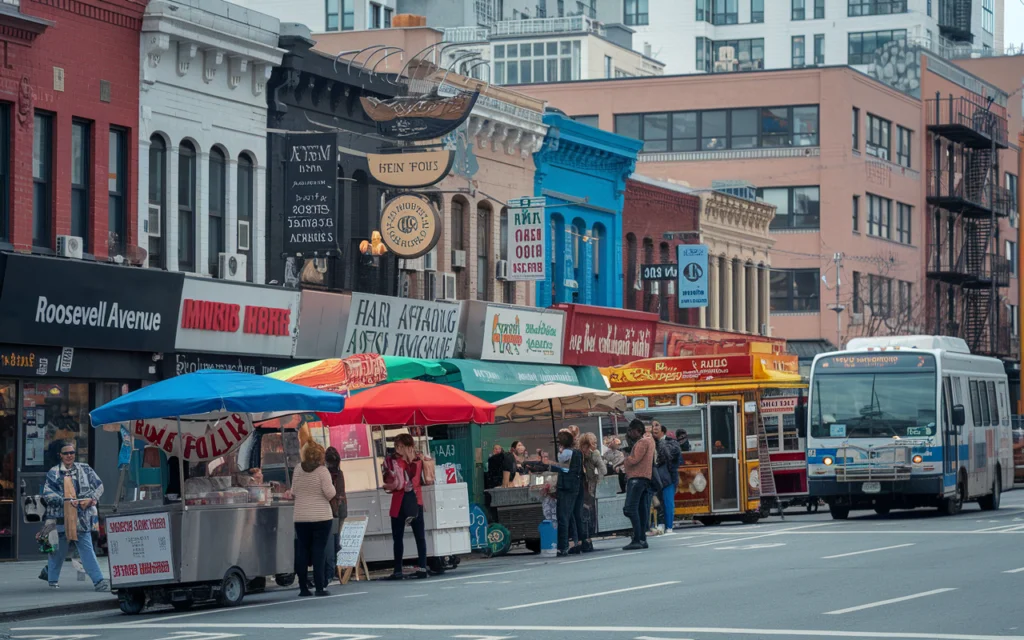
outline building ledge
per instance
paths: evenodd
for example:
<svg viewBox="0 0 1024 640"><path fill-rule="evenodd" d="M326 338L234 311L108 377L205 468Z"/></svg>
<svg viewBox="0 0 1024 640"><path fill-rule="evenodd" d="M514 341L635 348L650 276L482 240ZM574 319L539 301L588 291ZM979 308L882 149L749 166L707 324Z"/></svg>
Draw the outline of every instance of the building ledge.
<svg viewBox="0 0 1024 640"><path fill-rule="evenodd" d="M148 46L155 36L165 35L176 40L196 45L199 49L218 51L230 56L240 56L256 62L276 66L280 64L285 51L276 46L277 35L274 36L275 44L270 44L247 37L248 34L234 33L219 30L223 26L219 23L201 24L188 20L186 16L176 16L163 13L150 14L148 9L142 27L144 43Z"/></svg>
<svg viewBox="0 0 1024 640"><path fill-rule="evenodd" d="M12 3L8 0L4 0L0 5L0 31L6 38L14 38L29 42L55 23L52 21L22 13L20 9L20 3L16 2Z"/></svg>
<svg viewBox="0 0 1024 640"><path fill-rule="evenodd" d="M820 147L779 147L775 148L741 149L737 150L712 150L688 152L674 152L640 153L637 161L641 163L650 162L682 162L778 158L820 157Z"/></svg>

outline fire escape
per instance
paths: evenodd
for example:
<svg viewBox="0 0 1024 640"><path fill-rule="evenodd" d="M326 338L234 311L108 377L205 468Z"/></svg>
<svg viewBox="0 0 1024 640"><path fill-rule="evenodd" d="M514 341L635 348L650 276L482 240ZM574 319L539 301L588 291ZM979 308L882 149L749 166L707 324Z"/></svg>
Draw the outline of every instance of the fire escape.
<svg viewBox="0 0 1024 640"><path fill-rule="evenodd" d="M1009 317L999 292L1010 285L1010 262L1000 254L999 219L1010 214L1011 198L999 181L998 150L1007 148L1007 121L1004 108L979 97L942 97L937 93L935 99L927 100L927 129L931 136L930 160L927 175L927 201L931 209L927 274L929 281L930 322L936 333L963 338L974 353L1007 358L1014 352Z"/></svg>
<svg viewBox="0 0 1024 640"><path fill-rule="evenodd" d="M937 20L940 34L950 40L956 42L973 43L973 36L971 28L972 0L939 0Z"/></svg>

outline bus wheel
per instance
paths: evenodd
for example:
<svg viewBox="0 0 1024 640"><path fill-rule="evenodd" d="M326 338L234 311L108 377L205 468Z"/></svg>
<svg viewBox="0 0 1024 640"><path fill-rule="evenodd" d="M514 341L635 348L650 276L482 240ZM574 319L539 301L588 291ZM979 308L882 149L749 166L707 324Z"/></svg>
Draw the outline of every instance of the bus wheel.
<svg viewBox="0 0 1024 640"><path fill-rule="evenodd" d="M943 499L940 509L945 515L954 516L961 512L963 501L963 497L965 493L965 486L962 479L957 485L956 494L952 497Z"/></svg>
<svg viewBox="0 0 1024 640"><path fill-rule="evenodd" d="M874 507L875 513L879 515L884 516L889 514L891 510L891 506L884 504L879 504Z"/></svg>
<svg viewBox="0 0 1024 640"><path fill-rule="evenodd" d="M993 484L993 490L992 494L983 497L979 499L979 504L982 510L990 511L999 509L1001 500L1001 482L1000 471L997 467L995 480Z"/></svg>
<svg viewBox="0 0 1024 640"><path fill-rule="evenodd" d="M830 505L830 512L832 519L837 520L845 520L849 518L850 508L846 506L834 505Z"/></svg>

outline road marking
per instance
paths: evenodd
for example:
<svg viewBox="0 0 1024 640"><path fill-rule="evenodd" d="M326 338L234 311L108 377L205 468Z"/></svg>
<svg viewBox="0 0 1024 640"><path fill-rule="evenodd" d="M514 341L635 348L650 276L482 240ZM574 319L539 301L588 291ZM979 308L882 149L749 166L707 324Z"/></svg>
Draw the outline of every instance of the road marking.
<svg viewBox="0 0 1024 640"><path fill-rule="evenodd" d="M349 640L373 640L381 637L380 636L370 635L346 634L342 634L322 632L311 633L311 636L305 640L330 640L334 639Z"/></svg>
<svg viewBox="0 0 1024 640"><path fill-rule="evenodd" d="M349 593L334 594L320 598L292 599L267 603L245 605L230 609L233 611L241 611L254 608L258 608L288 604L298 604L304 602L321 601L327 599L364 595L369 592L353 592ZM156 619L160 622L204 615L207 615L225 611L220 608L212 608L210 609L194 612L164 616ZM118 623L124 627L131 623Z"/></svg>
<svg viewBox="0 0 1024 640"><path fill-rule="evenodd" d="M626 552L603 556L574 560L558 562L557 564L563 565L568 564L572 564L597 560L607 560L627 556L635 555L641 553L640 551L634 551L632 552Z"/></svg>
<svg viewBox="0 0 1024 640"><path fill-rule="evenodd" d="M1024 635L998 635L907 632L862 631L798 629L769 629L712 627L553 626L529 625L462 625L315 623L271 623L233 622L229 623L201 623L188 626L215 629L264 629L284 630L323 629L365 631L418 631L503 633L543 632L566 634L607 634L709 635L766 637L764 636L781 636L815 638L838 638L894 640L1024 640ZM12 631L30 631L51 630L55 631L118 630L128 628L143 630L181 628L173 624L134 623L130 628L115 624L33 627L16 628Z"/></svg>
<svg viewBox="0 0 1024 640"><path fill-rule="evenodd" d="M659 583L608 591L543 601L500 608L499 611L508 611L566 602L629 592L679 584L679 580Z"/></svg>
<svg viewBox="0 0 1024 640"><path fill-rule="evenodd" d="M762 543L758 544L735 546L716 547L714 550L751 550L769 548L774 548L783 546L787 543Z"/></svg>
<svg viewBox="0 0 1024 640"><path fill-rule="evenodd" d="M484 581L468 581L464 584L491 584L495 581L486 580Z"/></svg>
<svg viewBox="0 0 1024 640"><path fill-rule="evenodd" d="M1017 529L1021 525L1008 524L1004 524L1004 525L974 530L973 533L980 533L993 532L1000 531L1008 529Z"/></svg>
<svg viewBox="0 0 1024 640"><path fill-rule="evenodd" d="M898 545L846 553L823 557L822 559L834 559L847 557L870 553L914 546L915 543L907 543Z"/></svg>
<svg viewBox="0 0 1024 640"><path fill-rule="evenodd" d="M220 633L212 633L192 631L185 631L181 632L175 632L164 638L160 638L155 640L223 640L230 638L242 637L242 634Z"/></svg>
<svg viewBox="0 0 1024 640"><path fill-rule="evenodd" d="M404 597L406 598L415 598L426 597L430 594L412 594L414 595L408 595Z"/></svg>
<svg viewBox="0 0 1024 640"><path fill-rule="evenodd" d="M681 546L694 547L716 546L722 544L729 544L768 537L776 536L807 529L828 526L833 526L832 522L821 523L791 527L768 533L758 535L743 537L725 541L719 540L711 542L705 542L693 544L687 544Z"/></svg>
<svg viewBox="0 0 1024 640"><path fill-rule="evenodd" d="M1024 531L1024 525L1017 525L1008 529L1004 529L998 532L1002 534L1013 533Z"/></svg>
<svg viewBox="0 0 1024 640"><path fill-rule="evenodd" d="M693 640L688 638L666 638L646 636L638 636L633 640Z"/></svg>
<svg viewBox="0 0 1024 640"><path fill-rule="evenodd" d="M518 636L494 636L472 635L456 635L452 638L462 639L477 640L512 640Z"/></svg>
<svg viewBox="0 0 1024 640"><path fill-rule="evenodd" d="M901 597L880 601L843 609L826 612L822 615L838 615L887 605L939 594L956 590L955 588L941 588Z"/></svg>
<svg viewBox="0 0 1024 640"><path fill-rule="evenodd" d="M472 579L512 574L528 571L527 569L521 569L517 570L513 570L500 572L469 575L457 577L434 580L430 580L431 584L434 584L453 581L472 580Z"/></svg>
<svg viewBox="0 0 1024 640"><path fill-rule="evenodd" d="M13 638L29 640L29 639L36 640L84 640L88 638L98 637L95 634L91 635L77 634L79 635L68 635L64 636L58 635L29 635L9 636Z"/></svg>
<svg viewBox="0 0 1024 640"><path fill-rule="evenodd" d="M1024 567L1015 569L1011 570L1005 571L1002 573L1011 574L1012 574L1024 572Z"/></svg>

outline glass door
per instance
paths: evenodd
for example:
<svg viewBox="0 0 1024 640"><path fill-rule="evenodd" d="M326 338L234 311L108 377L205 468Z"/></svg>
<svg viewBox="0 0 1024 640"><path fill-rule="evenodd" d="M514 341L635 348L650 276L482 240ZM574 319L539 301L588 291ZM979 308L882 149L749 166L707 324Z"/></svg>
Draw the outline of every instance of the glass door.
<svg viewBox="0 0 1024 640"><path fill-rule="evenodd" d="M943 376L942 412L942 425L944 437L943 448L943 471L947 478L946 484L955 484L955 475L959 467L958 454L959 450L957 428L952 425L952 407L956 404L950 376Z"/></svg>
<svg viewBox="0 0 1024 640"><path fill-rule="evenodd" d="M737 449L737 406L735 402L713 403L708 406L710 436L709 441L711 453L711 499L712 513L738 512L740 508L739 481L739 463Z"/></svg>
<svg viewBox="0 0 1024 640"><path fill-rule="evenodd" d="M0 381L0 561L14 559L16 555L15 525L17 521L16 498L17 466L18 455L17 446L17 404L16 383L12 381Z"/></svg>

